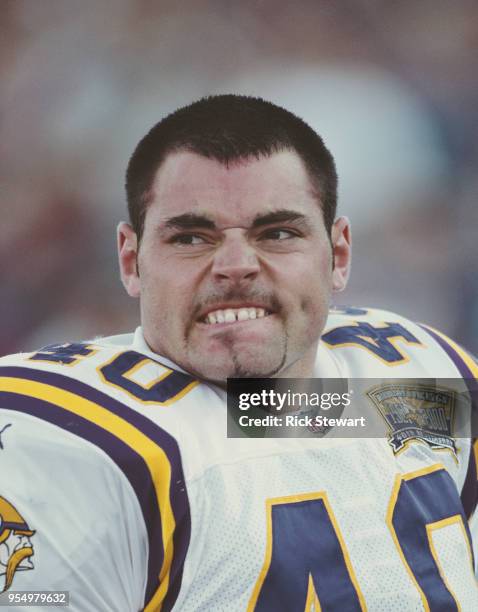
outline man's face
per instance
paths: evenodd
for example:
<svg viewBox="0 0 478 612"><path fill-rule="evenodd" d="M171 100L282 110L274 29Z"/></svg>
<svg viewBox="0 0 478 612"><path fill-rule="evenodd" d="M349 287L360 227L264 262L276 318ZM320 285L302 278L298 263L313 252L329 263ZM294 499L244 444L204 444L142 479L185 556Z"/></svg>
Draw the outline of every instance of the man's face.
<svg viewBox="0 0 478 612"><path fill-rule="evenodd" d="M301 159L295 152L283 151L270 156L239 161L228 166L193 153L184 151L169 155L159 169L153 185L153 196L146 213L143 236L138 251L133 231L124 223L119 230L122 277L130 295L140 296L143 332L148 345L156 352L167 357L184 369L204 379L223 381L228 377L311 376L318 340L326 320L332 288L343 288L348 269L348 228L346 220L336 221L331 240L347 250L333 272L333 250L324 225L321 208Z"/></svg>

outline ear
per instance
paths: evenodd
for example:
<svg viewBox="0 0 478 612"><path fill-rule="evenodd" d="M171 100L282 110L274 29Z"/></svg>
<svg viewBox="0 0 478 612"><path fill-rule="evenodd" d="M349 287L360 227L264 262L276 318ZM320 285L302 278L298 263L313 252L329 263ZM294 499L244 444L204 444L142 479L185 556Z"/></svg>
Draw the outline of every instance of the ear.
<svg viewBox="0 0 478 612"><path fill-rule="evenodd" d="M122 282L128 294L132 297L140 297L140 282L137 270L137 238L136 234L132 228L128 223L122 222L117 226L117 241L120 272Z"/></svg>
<svg viewBox="0 0 478 612"><path fill-rule="evenodd" d="M333 291L338 292L343 291L347 284L350 272L351 258L351 233L349 220L345 217L338 217L333 224L331 233L333 260L334 266L333 271L332 282Z"/></svg>

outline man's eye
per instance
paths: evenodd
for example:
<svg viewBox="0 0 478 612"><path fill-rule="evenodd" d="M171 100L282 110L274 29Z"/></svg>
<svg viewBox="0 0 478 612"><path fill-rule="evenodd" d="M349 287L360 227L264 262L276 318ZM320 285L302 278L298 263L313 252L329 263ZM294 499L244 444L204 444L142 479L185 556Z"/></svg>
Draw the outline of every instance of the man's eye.
<svg viewBox="0 0 478 612"><path fill-rule="evenodd" d="M271 229L261 234L261 240L270 240L279 241L286 240L292 238L297 237L297 234L292 231L284 229Z"/></svg>
<svg viewBox="0 0 478 612"><path fill-rule="evenodd" d="M175 244L196 246L194 245L204 244L205 242L204 238L195 234L181 234L174 236L170 241Z"/></svg>

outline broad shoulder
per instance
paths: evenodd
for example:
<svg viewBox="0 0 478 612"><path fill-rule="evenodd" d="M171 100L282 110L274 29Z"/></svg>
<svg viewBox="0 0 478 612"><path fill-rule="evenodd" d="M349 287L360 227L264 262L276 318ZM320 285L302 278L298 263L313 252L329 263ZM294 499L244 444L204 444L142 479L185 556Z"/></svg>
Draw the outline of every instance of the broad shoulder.
<svg viewBox="0 0 478 612"><path fill-rule="evenodd" d="M5 379L26 380L64 389L86 397L92 394L86 387L100 391L121 401L128 399L141 403L166 404L187 388L191 387L195 381L190 375L172 368L158 355L138 347L133 341L133 334L95 339L91 341L56 344L49 345L31 353L21 353L0 358L0 376L3 380L2 386L8 385Z"/></svg>
<svg viewBox="0 0 478 612"><path fill-rule="evenodd" d="M471 356L455 342L442 333L425 324L414 322L396 313L381 309L354 307L336 307L331 310L321 340L323 346L330 351L338 363L344 376L366 376L435 377L472 377L477 375L478 370Z"/></svg>

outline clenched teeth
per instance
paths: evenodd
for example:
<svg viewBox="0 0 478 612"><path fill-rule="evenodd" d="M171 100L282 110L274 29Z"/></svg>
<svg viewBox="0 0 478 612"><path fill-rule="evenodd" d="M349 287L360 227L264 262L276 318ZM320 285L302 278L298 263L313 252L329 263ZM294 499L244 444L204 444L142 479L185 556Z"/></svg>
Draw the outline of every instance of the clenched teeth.
<svg viewBox="0 0 478 612"><path fill-rule="evenodd" d="M237 321L241 321L252 320L258 318L262 318L270 314L264 308L246 307L248 308L226 309L221 309L208 313L205 319L205 322L210 324L223 323L231 323Z"/></svg>

